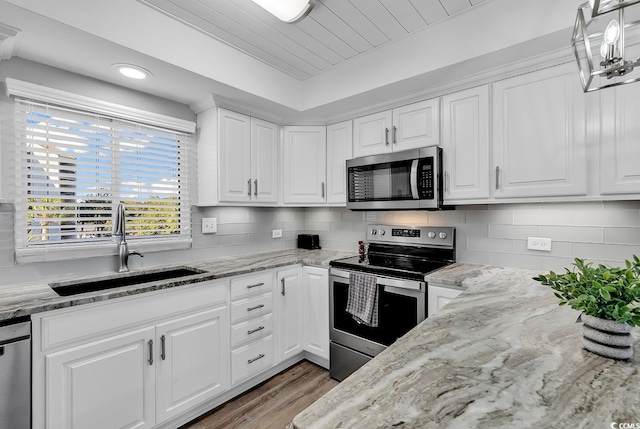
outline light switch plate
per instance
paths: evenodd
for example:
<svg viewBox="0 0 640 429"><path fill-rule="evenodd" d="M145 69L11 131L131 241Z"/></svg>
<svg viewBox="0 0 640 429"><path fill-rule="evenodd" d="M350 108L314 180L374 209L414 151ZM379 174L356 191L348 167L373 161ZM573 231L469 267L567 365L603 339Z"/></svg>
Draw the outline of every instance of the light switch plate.
<svg viewBox="0 0 640 429"><path fill-rule="evenodd" d="M205 234L216 233L217 231L217 219L215 218L203 218L202 221L202 233Z"/></svg>
<svg viewBox="0 0 640 429"><path fill-rule="evenodd" d="M276 229L272 230L272 238L281 238L282 236L282 229Z"/></svg>

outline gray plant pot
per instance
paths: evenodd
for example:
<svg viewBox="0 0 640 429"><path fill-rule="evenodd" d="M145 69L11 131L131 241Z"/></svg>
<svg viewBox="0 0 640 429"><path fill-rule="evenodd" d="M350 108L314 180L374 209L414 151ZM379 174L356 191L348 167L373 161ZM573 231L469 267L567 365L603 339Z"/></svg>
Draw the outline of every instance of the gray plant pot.
<svg viewBox="0 0 640 429"><path fill-rule="evenodd" d="M583 314L581 317L583 324L583 347L587 350L602 356L615 359L630 359L633 355L633 339L630 333L632 328L631 326Z"/></svg>

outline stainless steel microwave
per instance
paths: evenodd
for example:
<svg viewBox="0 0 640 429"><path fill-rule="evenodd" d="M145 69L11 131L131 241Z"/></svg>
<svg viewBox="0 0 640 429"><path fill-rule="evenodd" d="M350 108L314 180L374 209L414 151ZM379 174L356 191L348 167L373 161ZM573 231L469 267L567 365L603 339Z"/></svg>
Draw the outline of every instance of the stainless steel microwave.
<svg viewBox="0 0 640 429"><path fill-rule="evenodd" d="M362 157L346 161L348 184L347 208L353 210L389 210L430 209L434 210L442 208L442 148L434 146L385 154Z"/></svg>

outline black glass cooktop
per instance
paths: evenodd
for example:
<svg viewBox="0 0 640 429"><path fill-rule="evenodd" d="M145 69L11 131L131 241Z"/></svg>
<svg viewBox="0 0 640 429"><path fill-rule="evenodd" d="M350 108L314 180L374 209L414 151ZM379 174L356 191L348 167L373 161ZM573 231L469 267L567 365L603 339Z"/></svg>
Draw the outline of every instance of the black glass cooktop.
<svg viewBox="0 0 640 429"><path fill-rule="evenodd" d="M451 264L453 261L444 261L424 260L407 257L384 255L370 255L368 262L358 256L331 261L330 266L338 268L391 277L396 277L420 281L424 281L424 276L429 273L435 270Z"/></svg>

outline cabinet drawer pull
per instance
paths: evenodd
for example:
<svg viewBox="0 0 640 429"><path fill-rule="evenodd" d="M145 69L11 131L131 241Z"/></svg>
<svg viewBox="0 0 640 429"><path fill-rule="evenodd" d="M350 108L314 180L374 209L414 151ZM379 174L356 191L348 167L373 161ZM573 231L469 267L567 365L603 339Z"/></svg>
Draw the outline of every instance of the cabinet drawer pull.
<svg viewBox="0 0 640 429"><path fill-rule="evenodd" d="M257 287L263 286L264 284L264 282L262 282L254 284L250 285L246 285L247 289L251 289Z"/></svg>
<svg viewBox="0 0 640 429"><path fill-rule="evenodd" d="M247 361L249 365L250 364L256 361L265 357L265 354L259 354L258 356L252 359L250 359Z"/></svg>
<svg viewBox="0 0 640 429"><path fill-rule="evenodd" d="M251 197L251 179L248 179L247 184L248 182L248 196Z"/></svg>
<svg viewBox="0 0 640 429"><path fill-rule="evenodd" d="M247 310L248 312L259 309L264 307L264 304L262 304L252 307L247 308Z"/></svg>
<svg viewBox="0 0 640 429"><path fill-rule="evenodd" d="M282 278L281 281L282 286L281 293L282 296L285 296L286 292L285 287L285 278Z"/></svg>
<svg viewBox="0 0 640 429"><path fill-rule="evenodd" d="M498 165L496 168L496 190L500 189L499 179L500 173L500 168Z"/></svg>
<svg viewBox="0 0 640 429"><path fill-rule="evenodd" d="M248 330L247 333L249 335L254 334L252 333L258 332L264 329L266 327L262 326L260 326L257 328L252 330Z"/></svg>
<svg viewBox="0 0 640 429"><path fill-rule="evenodd" d="M392 144L397 144L396 139L397 127L395 126L393 126L392 131Z"/></svg>
<svg viewBox="0 0 640 429"><path fill-rule="evenodd" d="M254 196L258 197L258 181L256 178L254 181Z"/></svg>
<svg viewBox="0 0 640 429"><path fill-rule="evenodd" d="M166 343L165 335L162 335L160 339L161 339L161 359L164 360L166 359L166 350L165 341Z"/></svg>
<svg viewBox="0 0 640 429"><path fill-rule="evenodd" d="M385 128L385 145L388 146L389 146L389 128Z"/></svg>
<svg viewBox="0 0 640 429"><path fill-rule="evenodd" d="M153 340L148 340L149 357L148 359L149 365L153 365L154 360L153 359Z"/></svg>
<svg viewBox="0 0 640 429"><path fill-rule="evenodd" d="M325 182L322 182L321 185L321 197L324 198L325 198Z"/></svg>

